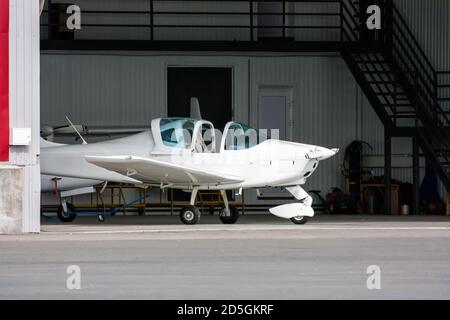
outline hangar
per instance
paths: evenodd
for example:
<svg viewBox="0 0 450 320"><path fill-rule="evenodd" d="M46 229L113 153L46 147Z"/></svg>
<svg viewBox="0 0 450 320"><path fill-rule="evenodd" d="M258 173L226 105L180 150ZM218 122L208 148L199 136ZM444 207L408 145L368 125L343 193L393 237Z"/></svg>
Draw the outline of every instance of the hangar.
<svg viewBox="0 0 450 320"><path fill-rule="evenodd" d="M204 116L220 128L231 119L255 127L278 128L283 138L294 141L342 148L340 155L325 163L308 181L307 190L320 190L323 196L333 187L344 189L348 182L342 174L345 147L355 140L367 142L372 147L364 149L360 170L380 179L373 183L383 191L384 214L400 211L397 195L390 190L399 182L412 184L410 212L420 212L420 187L427 172L438 181L435 188L444 202L450 187L449 171L450 41L445 30L449 30L449 4L445 1L394 0L366 1L339 0L317 1L132 1L110 0L45 1L1 0L1 122L1 169L0 233L39 232L41 200L40 155L40 137L42 124L55 128L65 124L66 114L75 123L95 128L147 128L153 118L188 115L190 98L197 97ZM249 204L283 201L275 189L265 198L250 193L246 199ZM373 12L366 10L373 3L380 7L380 26L367 27ZM364 180L353 181L359 190L364 187Z"/></svg>

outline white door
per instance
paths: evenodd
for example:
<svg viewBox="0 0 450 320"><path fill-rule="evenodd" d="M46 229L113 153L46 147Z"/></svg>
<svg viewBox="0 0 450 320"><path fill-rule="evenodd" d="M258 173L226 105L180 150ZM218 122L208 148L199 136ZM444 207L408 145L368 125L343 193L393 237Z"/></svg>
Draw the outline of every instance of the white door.
<svg viewBox="0 0 450 320"><path fill-rule="evenodd" d="M286 87L259 87L258 104L258 129L266 129L272 138L283 140L292 140L292 88ZM280 188L264 188L260 190L259 198L283 198L290 197L290 194Z"/></svg>

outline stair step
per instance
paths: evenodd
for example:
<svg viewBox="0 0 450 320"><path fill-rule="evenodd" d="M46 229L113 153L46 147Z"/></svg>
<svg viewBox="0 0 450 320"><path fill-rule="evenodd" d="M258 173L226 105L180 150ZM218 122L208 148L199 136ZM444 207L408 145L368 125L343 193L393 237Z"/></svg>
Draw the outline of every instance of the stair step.
<svg viewBox="0 0 450 320"><path fill-rule="evenodd" d="M391 106L400 107L409 107L413 108L413 106L409 104L394 104L396 105L382 103L383 106L388 107L393 107Z"/></svg>
<svg viewBox="0 0 450 320"><path fill-rule="evenodd" d="M388 64L386 62L374 61L356 61L357 64L361 66L368 66L373 67L375 66L380 67L386 69L390 69Z"/></svg>
<svg viewBox="0 0 450 320"><path fill-rule="evenodd" d="M370 84L389 84L397 87L401 87L401 85L399 83L390 81L366 81Z"/></svg>
<svg viewBox="0 0 450 320"><path fill-rule="evenodd" d="M398 100L409 100L405 93L391 93L379 92L374 93L379 96L385 96L396 97L397 99ZM404 96L406 97L402 98L399 99L399 96Z"/></svg>
<svg viewBox="0 0 450 320"><path fill-rule="evenodd" d="M418 115L414 112L408 111L396 111L395 114L400 114L398 115L402 114L413 115Z"/></svg>
<svg viewBox="0 0 450 320"><path fill-rule="evenodd" d="M390 71L370 71L360 70L365 74L392 74L392 72Z"/></svg>
<svg viewBox="0 0 450 320"><path fill-rule="evenodd" d="M393 119L415 119L416 117L416 115L390 115L389 117Z"/></svg>

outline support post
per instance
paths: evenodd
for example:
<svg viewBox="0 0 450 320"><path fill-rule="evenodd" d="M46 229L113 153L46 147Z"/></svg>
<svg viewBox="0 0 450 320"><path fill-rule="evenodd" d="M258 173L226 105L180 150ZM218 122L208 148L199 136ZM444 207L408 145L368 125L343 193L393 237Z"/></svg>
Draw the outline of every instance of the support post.
<svg viewBox="0 0 450 320"><path fill-rule="evenodd" d="M385 161L384 184L384 206L386 214L391 214L391 194L392 190L391 185L391 177L392 173L391 160L391 134L389 128L385 127L384 134L384 142L385 156L384 163Z"/></svg>
<svg viewBox="0 0 450 320"><path fill-rule="evenodd" d="M221 189L223 190L220 190L221 195L223 200L225 209L228 214L229 212L229 205L227 196L226 191L226 190Z"/></svg>
<svg viewBox="0 0 450 320"><path fill-rule="evenodd" d="M154 39L154 12L153 0L150 0L150 4L149 2L150 8L150 40L153 41Z"/></svg>
<svg viewBox="0 0 450 320"><path fill-rule="evenodd" d="M250 26L250 41L253 41L254 39L254 32L253 11L253 1L250 0L249 3Z"/></svg>
<svg viewBox="0 0 450 320"><path fill-rule="evenodd" d="M415 215L420 213L419 189L420 187L420 181L419 154L419 147L417 139L417 136L414 136L413 139L413 206L412 211Z"/></svg>
<svg viewBox="0 0 450 320"><path fill-rule="evenodd" d="M284 0L282 2L282 25L283 23L282 30L282 34L283 40L286 36L286 1Z"/></svg>
<svg viewBox="0 0 450 320"><path fill-rule="evenodd" d="M196 197L198 192L198 187L194 187L192 190L191 196L190 199L190 205L194 206L195 204Z"/></svg>

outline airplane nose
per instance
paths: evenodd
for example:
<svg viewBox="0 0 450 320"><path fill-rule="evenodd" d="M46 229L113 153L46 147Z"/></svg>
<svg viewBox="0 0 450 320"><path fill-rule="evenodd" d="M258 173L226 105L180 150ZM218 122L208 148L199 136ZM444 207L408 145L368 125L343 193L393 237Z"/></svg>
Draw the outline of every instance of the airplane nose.
<svg viewBox="0 0 450 320"><path fill-rule="evenodd" d="M321 147L320 150L322 154L320 158L317 160L324 160L329 158L333 156L339 152L339 148L328 149L328 148Z"/></svg>

